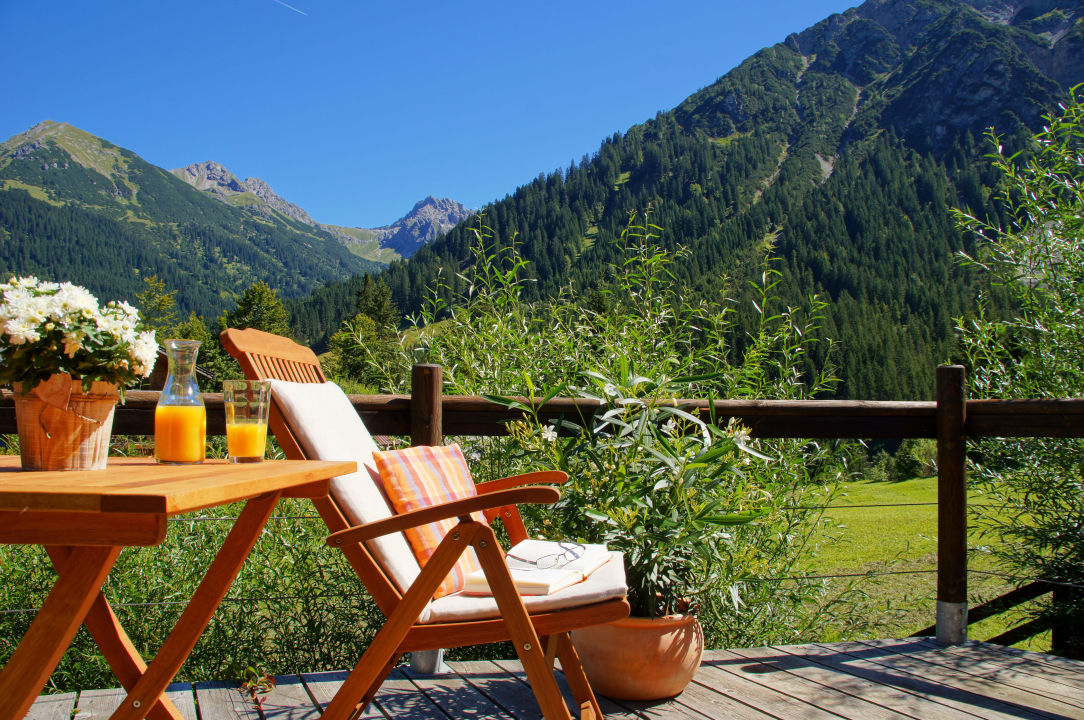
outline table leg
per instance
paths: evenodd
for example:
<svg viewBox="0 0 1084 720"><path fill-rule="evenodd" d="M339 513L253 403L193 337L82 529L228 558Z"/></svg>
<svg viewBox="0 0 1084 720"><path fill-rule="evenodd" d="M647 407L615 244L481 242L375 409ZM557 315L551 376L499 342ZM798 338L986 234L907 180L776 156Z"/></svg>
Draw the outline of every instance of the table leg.
<svg viewBox="0 0 1084 720"><path fill-rule="evenodd" d="M248 501L185 610L154 658L129 692L127 697L113 714L110 720L137 720L148 714L146 709L159 698L185 661L216 610L252 549L272 512L282 492L272 492Z"/></svg>
<svg viewBox="0 0 1084 720"><path fill-rule="evenodd" d="M121 685L127 689L131 689L145 671L147 666L121 625L103 593L99 592L93 602L83 622ZM183 720L181 713L166 696L162 696L146 715L151 720ZM46 550L58 571L69 559L72 548L60 546L46 546Z"/></svg>
<svg viewBox="0 0 1084 720"><path fill-rule="evenodd" d="M0 720L22 720L39 694L70 644L122 549L118 546L75 547L66 562L59 567L57 580L27 632L0 674Z"/></svg>

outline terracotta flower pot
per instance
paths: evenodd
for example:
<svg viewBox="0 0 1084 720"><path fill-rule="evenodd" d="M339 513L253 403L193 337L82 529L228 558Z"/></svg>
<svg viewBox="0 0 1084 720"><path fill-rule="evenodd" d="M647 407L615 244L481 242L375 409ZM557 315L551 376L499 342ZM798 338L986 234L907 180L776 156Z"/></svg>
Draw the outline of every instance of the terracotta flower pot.
<svg viewBox="0 0 1084 720"><path fill-rule="evenodd" d="M58 374L34 387L29 393L23 394L20 387L15 387L14 397L22 470L86 470L105 469L108 455L114 412L118 396L117 385L105 382L94 382L89 392L83 393L81 382L65 374Z"/></svg>
<svg viewBox="0 0 1084 720"><path fill-rule="evenodd" d="M703 629L694 615L674 615L654 619L631 617L605 624L573 631L571 636L587 676L595 692L609 697L630 700L655 700L671 697L680 693L692 679L701 662L704 646Z"/></svg>

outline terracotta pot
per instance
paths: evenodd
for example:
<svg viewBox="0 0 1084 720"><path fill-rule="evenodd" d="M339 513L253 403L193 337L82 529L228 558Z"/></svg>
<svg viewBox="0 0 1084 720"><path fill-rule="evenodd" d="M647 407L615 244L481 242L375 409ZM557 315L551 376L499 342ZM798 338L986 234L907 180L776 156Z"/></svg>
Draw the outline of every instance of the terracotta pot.
<svg viewBox="0 0 1084 720"><path fill-rule="evenodd" d="M89 392L83 393L81 382L65 374L58 374L34 387L29 393L23 394L18 384L13 388L22 470L90 470L105 469L107 460L115 406L118 398L117 385L105 382L93 382Z"/></svg>
<svg viewBox="0 0 1084 720"><path fill-rule="evenodd" d="M680 693L692 679L701 662L704 646L703 629L694 615L674 615L654 619L631 617L605 624L573 631L571 636L587 677L597 693L613 698L631 700L655 700L671 697Z"/></svg>

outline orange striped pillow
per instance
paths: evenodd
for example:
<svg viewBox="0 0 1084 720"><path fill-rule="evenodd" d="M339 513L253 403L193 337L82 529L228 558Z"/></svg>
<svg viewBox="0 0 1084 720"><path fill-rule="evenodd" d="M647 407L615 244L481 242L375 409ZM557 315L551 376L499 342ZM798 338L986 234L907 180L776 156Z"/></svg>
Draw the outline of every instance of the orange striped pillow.
<svg viewBox="0 0 1084 720"><path fill-rule="evenodd" d="M398 450L373 452L373 456L386 494L398 514L476 495L475 486L461 449L457 444L447 446L416 446ZM404 533L420 565L424 567L445 535L459 522L452 518L405 530ZM481 568L473 548L468 548L434 594L434 599L459 591L464 587L466 574ZM476 512L471 516L482 524L486 522L481 512Z"/></svg>

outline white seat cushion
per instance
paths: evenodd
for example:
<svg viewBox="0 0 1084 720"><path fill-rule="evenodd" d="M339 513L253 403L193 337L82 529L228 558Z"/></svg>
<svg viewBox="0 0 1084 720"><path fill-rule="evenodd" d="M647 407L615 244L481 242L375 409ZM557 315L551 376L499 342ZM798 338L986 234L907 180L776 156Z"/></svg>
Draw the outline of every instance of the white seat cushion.
<svg viewBox="0 0 1084 720"><path fill-rule="evenodd" d="M351 524L360 525L393 516L382 491L373 453L379 449L346 394L336 383L300 383L272 380L272 401L282 414L298 441L307 458L325 460L353 460L360 466L357 472L335 478L331 481L331 495ZM395 533L369 541L368 546L400 591L405 592L420 572L420 567L403 534Z"/></svg>
<svg viewBox="0 0 1084 720"><path fill-rule="evenodd" d="M534 613L584 605L622 597L627 594L627 588L622 553L612 552L608 561L581 582L549 595L521 596L528 612ZM492 596L474 596L457 593L442 597L429 603L419 619L420 623L456 622L497 618L501 616L495 600Z"/></svg>

